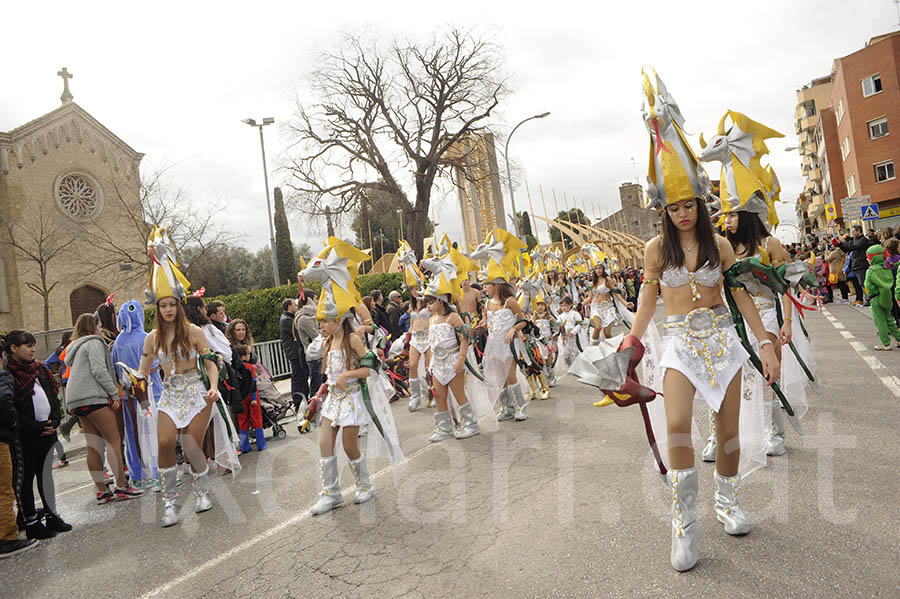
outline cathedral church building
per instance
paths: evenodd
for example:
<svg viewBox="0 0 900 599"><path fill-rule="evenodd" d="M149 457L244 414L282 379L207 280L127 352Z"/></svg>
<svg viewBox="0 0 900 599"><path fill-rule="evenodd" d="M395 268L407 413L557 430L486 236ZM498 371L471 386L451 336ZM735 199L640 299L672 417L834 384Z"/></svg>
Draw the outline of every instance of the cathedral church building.
<svg viewBox="0 0 900 599"><path fill-rule="evenodd" d="M143 154L136 151L73 101L69 88L70 73L64 68L58 73L63 79L62 106L8 132L0 131L0 331L22 328L36 332L69 328L80 314L93 312L114 291L117 305L128 299L125 284L128 266L119 264L112 249L118 247L123 252L144 252L133 218L140 213L140 165ZM102 243L105 251L98 250Z"/></svg>

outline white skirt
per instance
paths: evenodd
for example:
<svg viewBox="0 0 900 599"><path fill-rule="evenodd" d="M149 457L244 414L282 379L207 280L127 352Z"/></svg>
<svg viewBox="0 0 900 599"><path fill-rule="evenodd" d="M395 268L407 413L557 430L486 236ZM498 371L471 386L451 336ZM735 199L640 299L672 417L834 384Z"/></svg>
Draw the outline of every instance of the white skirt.
<svg viewBox="0 0 900 599"><path fill-rule="evenodd" d="M590 308L590 319L597 317L601 319L601 328L605 328L610 325L615 325L617 322L617 314L614 304L610 301L605 301L598 303L591 303Z"/></svg>
<svg viewBox="0 0 900 599"><path fill-rule="evenodd" d="M348 388L342 390L333 385L329 385L328 394L321 408L321 416L331 421L333 427L360 426L367 423L371 420L362 398L362 392L358 384L348 383Z"/></svg>

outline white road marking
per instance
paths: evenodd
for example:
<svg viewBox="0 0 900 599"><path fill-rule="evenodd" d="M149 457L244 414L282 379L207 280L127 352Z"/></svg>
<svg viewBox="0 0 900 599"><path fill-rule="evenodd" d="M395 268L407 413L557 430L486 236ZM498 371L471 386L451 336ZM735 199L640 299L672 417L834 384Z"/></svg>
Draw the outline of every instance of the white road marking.
<svg viewBox="0 0 900 599"><path fill-rule="evenodd" d="M184 574L141 595L139 599L148 599L162 594L166 594L172 589L192 578L212 568L238 554L245 551L278 533L311 517L308 509L289 519L232 548L228 551L193 568ZM438 444L430 444L413 453L397 464L398 468L402 464L406 463L435 447ZM384 474L391 471L392 467L387 466L370 477L378 478Z"/></svg>
<svg viewBox="0 0 900 599"><path fill-rule="evenodd" d="M874 355L869 354L865 345L857 341L850 341L850 346L859 353L861 358L865 361L872 371L878 376L881 381L895 397L900 398L900 379L896 376L880 376L880 372L887 369ZM845 339L851 340L855 338L853 334L846 330L844 325L823 308L822 312ZM861 310L865 313L871 318L871 314L869 311Z"/></svg>

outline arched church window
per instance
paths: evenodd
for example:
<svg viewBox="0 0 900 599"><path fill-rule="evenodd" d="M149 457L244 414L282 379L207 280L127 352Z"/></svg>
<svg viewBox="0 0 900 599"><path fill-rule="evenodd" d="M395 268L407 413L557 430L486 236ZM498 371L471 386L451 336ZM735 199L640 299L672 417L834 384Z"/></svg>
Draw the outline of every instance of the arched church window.
<svg viewBox="0 0 900 599"><path fill-rule="evenodd" d="M84 221L96 219L103 210L103 198L101 188L91 176L83 172L68 172L59 176L55 182L54 195L61 210L75 220Z"/></svg>

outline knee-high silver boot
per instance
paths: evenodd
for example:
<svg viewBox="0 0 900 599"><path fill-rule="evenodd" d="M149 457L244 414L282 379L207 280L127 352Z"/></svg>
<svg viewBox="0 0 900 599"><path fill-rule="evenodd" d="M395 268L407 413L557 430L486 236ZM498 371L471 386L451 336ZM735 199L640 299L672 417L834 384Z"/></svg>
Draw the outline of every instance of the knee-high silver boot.
<svg viewBox="0 0 900 599"><path fill-rule="evenodd" d="M195 513L201 513L209 510L214 506L209 493L209 469L208 467L201 473L194 473L193 491L196 499L195 506Z"/></svg>
<svg viewBox="0 0 900 599"><path fill-rule="evenodd" d="M767 455L772 456L780 456L786 454L786 449L784 445L784 436L785 432L784 421L784 415L781 410L780 403L774 397L774 393L769 387L766 391L766 414L768 427L767 442ZM772 395L771 399L768 394Z"/></svg>
<svg viewBox="0 0 900 599"><path fill-rule="evenodd" d="M527 403L523 395L520 384L516 384L511 388L514 395L515 421L522 421L528 418L526 413Z"/></svg>
<svg viewBox="0 0 900 599"><path fill-rule="evenodd" d="M412 378L409 380L410 390L410 398L408 408L410 412L417 410L422 404L422 394L421 379L417 378Z"/></svg>
<svg viewBox="0 0 900 599"><path fill-rule="evenodd" d="M504 386L500 394L499 401L500 399L501 409L497 417L497 421L504 421L513 419L516 412L514 402L513 393L510 386Z"/></svg>
<svg viewBox="0 0 900 599"><path fill-rule="evenodd" d="M455 439L464 439L472 437L480 433L480 428L476 418L472 404L469 402L459 408L459 416L460 420L458 429L454 433Z"/></svg>
<svg viewBox="0 0 900 599"><path fill-rule="evenodd" d="M177 524L179 520L179 513L181 505L181 501L177 491L177 464L168 468L159 468L159 474L161 485L161 492L163 503L163 513L160 522L161 527L168 527Z"/></svg>
<svg viewBox="0 0 900 599"><path fill-rule="evenodd" d="M717 490L715 496L715 510L718 521L724 524L726 532L730 535L746 535L750 530L749 520L738 504L737 491L740 480L740 474L730 477L723 476L716 472L715 477Z"/></svg>
<svg viewBox="0 0 900 599"><path fill-rule="evenodd" d="M710 431L706 445L702 452L702 460L705 462L716 462L717 442L716 419L716 414L711 408L707 408L708 412Z"/></svg>
<svg viewBox="0 0 900 599"><path fill-rule="evenodd" d="M359 458L350 461L350 465L355 477L357 489L353 499L353 503L358 504L364 503L370 500L374 495L375 486L370 479L366 461L364 455Z"/></svg>
<svg viewBox="0 0 900 599"><path fill-rule="evenodd" d="M449 411L444 411L442 412L435 412L434 416L435 424L435 429L432 435L429 439L430 442L438 442L446 440L453 437L451 416Z"/></svg>
<svg viewBox="0 0 900 599"><path fill-rule="evenodd" d="M342 505L343 500L338 479L338 471L336 457L332 456L320 459L320 472L322 489L320 492L318 501L311 510L311 515L318 515L326 513L339 506Z"/></svg>
<svg viewBox="0 0 900 599"><path fill-rule="evenodd" d="M678 571L685 571L694 567L698 558L698 545L702 532L700 523L697 519L696 506L696 500L698 489L698 474L696 466L685 470L669 470L667 476L673 495L672 541L670 558L672 567Z"/></svg>

